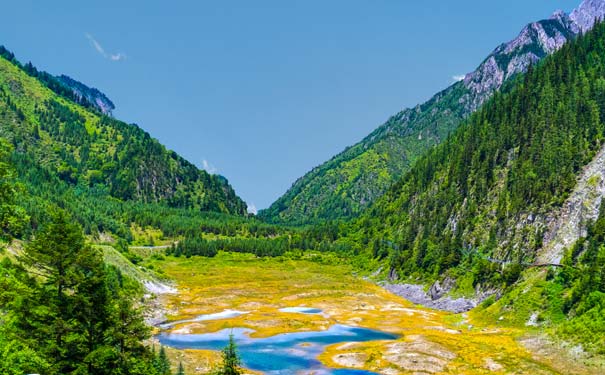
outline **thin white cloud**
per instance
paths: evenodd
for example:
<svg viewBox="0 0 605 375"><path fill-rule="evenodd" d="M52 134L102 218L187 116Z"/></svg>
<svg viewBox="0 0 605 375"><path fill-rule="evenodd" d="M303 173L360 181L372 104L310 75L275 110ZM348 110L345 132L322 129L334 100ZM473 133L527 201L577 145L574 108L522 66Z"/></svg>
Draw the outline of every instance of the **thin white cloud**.
<svg viewBox="0 0 605 375"><path fill-rule="evenodd" d="M451 77L454 82L457 82L463 80L465 77L465 75L455 75Z"/></svg>
<svg viewBox="0 0 605 375"><path fill-rule="evenodd" d="M87 33L85 35L88 40L90 41L91 45L95 48L97 52L104 56L106 56L106 53L103 48L100 44L91 34Z"/></svg>
<svg viewBox="0 0 605 375"><path fill-rule="evenodd" d="M207 172L211 174L215 174L217 172L217 168L208 161L209 160L204 159L203 161L202 159L202 168Z"/></svg>
<svg viewBox="0 0 605 375"><path fill-rule="evenodd" d="M254 203L249 203L247 209L248 213L252 214L257 215L258 211L257 208Z"/></svg>
<svg viewBox="0 0 605 375"><path fill-rule="evenodd" d="M118 54L114 54L110 55L110 60L115 61L119 61L124 60L126 59L126 55L122 53L116 53Z"/></svg>
<svg viewBox="0 0 605 375"><path fill-rule="evenodd" d="M106 52L102 45L89 33L85 33L85 36L89 41L92 47L103 57L112 61L118 61L125 60L127 56L123 53L119 53L121 52L111 54Z"/></svg>

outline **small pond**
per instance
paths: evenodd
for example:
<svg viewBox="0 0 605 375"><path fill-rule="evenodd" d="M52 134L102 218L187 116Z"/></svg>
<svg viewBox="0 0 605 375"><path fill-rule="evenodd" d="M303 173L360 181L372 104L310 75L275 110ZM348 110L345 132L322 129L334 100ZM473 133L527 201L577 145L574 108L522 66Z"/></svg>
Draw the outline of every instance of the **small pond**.
<svg viewBox="0 0 605 375"><path fill-rule="evenodd" d="M222 330L214 333L200 334L180 334L162 333L157 336L161 344L181 349L193 349L220 350L227 345L230 333L234 335L243 364L247 368L273 375L290 374L343 375L355 375L376 374L368 371L341 369L331 369L324 366L316 358L325 350L326 346L339 343L397 339L398 335L364 328L341 325L334 325L325 331L318 331L287 333L281 334L266 338L252 338L248 335L254 331L248 329L238 328Z"/></svg>
<svg viewBox="0 0 605 375"><path fill-rule="evenodd" d="M286 307L288 308L283 308L279 309L280 312L291 313L313 314L321 314L322 310L317 308L303 307Z"/></svg>
<svg viewBox="0 0 605 375"><path fill-rule="evenodd" d="M249 313L244 311L230 310L225 310L218 313L200 315L192 319L173 321L165 323L160 324L159 327L163 329L167 329L172 327L178 324L205 321L217 320L233 318Z"/></svg>

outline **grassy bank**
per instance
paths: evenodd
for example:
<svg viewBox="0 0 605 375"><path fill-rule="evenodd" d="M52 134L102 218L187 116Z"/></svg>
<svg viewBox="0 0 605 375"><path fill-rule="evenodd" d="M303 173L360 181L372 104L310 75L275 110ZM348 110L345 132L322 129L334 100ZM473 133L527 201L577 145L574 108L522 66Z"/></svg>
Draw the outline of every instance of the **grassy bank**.
<svg viewBox="0 0 605 375"><path fill-rule="evenodd" d="M386 374L405 374L417 371L433 373L480 374L495 372L545 374L590 373L567 362L555 363L548 358L531 353L517 341L528 333L525 329L500 326L489 326L474 315L456 315L424 309L387 292L378 286L355 276L353 268L345 261L329 255L293 259L288 257L258 258L248 254L219 253L214 259L201 257L153 259L145 260L150 265L161 270L177 283L179 294L162 296L171 320L191 319L201 314L214 313L229 309L249 312L239 317L231 319L178 324L170 330L183 333L207 333L233 327L253 328L255 337L265 337L287 332L327 329L332 324L343 324L377 329L402 335L399 340L333 345L319 358L329 366L367 369ZM184 360L190 366L202 368L208 364L208 352L187 351ZM279 312L279 308L304 306L322 309L325 315L305 315Z"/></svg>

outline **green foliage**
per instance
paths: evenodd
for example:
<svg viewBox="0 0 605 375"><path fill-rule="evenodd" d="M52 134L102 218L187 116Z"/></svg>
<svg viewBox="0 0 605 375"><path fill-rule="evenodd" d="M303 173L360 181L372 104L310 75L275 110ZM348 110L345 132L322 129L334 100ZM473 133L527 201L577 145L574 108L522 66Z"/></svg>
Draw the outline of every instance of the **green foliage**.
<svg viewBox="0 0 605 375"><path fill-rule="evenodd" d="M0 361L9 373L80 374L158 374L152 366L154 355L142 344L149 336L149 329L145 323L140 308L136 307L136 300L141 294L140 287L121 274L117 269L104 265L100 252L86 244L80 227L74 223L64 211L56 209L49 213L49 220L26 247L18 265L6 259L0 265L0 326Z"/></svg>
<svg viewBox="0 0 605 375"><path fill-rule="evenodd" d="M524 265L532 263L537 249L541 247L542 231L532 225L533 216L546 214L553 208L561 205L576 182L576 175L593 157L603 142L605 107L605 64L599 63L605 60L605 26L599 23L591 32L566 45L560 50L498 93L445 140L418 160L406 175L396 184L369 210L345 231L339 242L356 243L363 249L371 249L377 257L384 257L384 251L388 249L391 266L401 275L432 279L447 273L472 275L473 284L511 284L517 280Z"/></svg>
<svg viewBox="0 0 605 375"><path fill-rule="evenodd" d="M229 237L205 238L198 233L193 232L187 233L184 239L165 251L169 255L190 257L196 255L208 257L213 257L220 251L239 253L249 253L261 257L275 257L309 250L325 253L337 253L341 256L350 255L358 255L348 243L334 242L341 227L332 223L325 223L306 230L290 230L273 226L267 227L275 230L270 232L275 234L268 236L266 231L260 231L248 232L249 235ZM260 237L259 233L266 235ZM252 233L257 234L252 237Z"/></svg>
<svg viewBox="0 0 605 375"><path fill-rule="evenodd" d="M182 362L179 362L178 370L177 371L176 375L185 375L185 372Z"/></svg>
<svg viewBox="0 0 605 375"><path fill-rule="evenodd" d="M281 228L263 223L256 219L213 212L204 212L191 208L170 207L166 202L148 203L130 200L120 200L112 197L106 187L99 185L91 187L78 185L74 186L63 180L52 171L33 162L26 154L12 154L12 162L16 169L19 179L25 187L27 194L22 204L32 216L34 223L42 219L46 211L39 209L49 202L68 210L83 227L86 234L97 236L101 233L111 233L127 242L132 242L131 223L135 223L141 227L150 227L159 229L165 237L171 238L199 233L204 233L225 236L243 236L260 237L273 236L283 231Z"/></svg>
<svg viewBox="0 0 605 375"><path fill-rule="evenodd" d="M386 191L407 171L413 163L431 147L446 138L449 132L453 131L470 112L470 108L463 100L469 93L461 81L434 96L431 100L422 105L398 113L356 145L350 147L297 180L289 190L267 209L260 212L259 216L270 222L301 225L353 217L358 215Z"/></svg>
<svg viewBox="0 0 605 375"><path fill-rule="evenodd" d="M163 346L161 346L160 349L158 356L155 358L154 363L154 367L158 375L171 375L170 367L170 363L167 357L166 352Z"/></svg>
<svg viewBox="0 0 605 375"><path fill-rule="evenodd" d="M16 152L24 159L43 168L39 173L52 173L73 187L102 187L111 196L119 199L150 203L163 203L169 206L242 215L246 215L246 206L223 177L209 174L199 169L172 151L168 150L135 124L127 124L77 105L72 99L70 89L60 95L45 88L51 82L45 79L46 75L37 73L31 64L23 66L17 62L12 54L5 52L0 59L0 135L13 144ZM28 176L32 180L47 178L43 175L33 175L34 171Z"/></svg>
<svg viewBox="0 0 605 375"><path fill-rule="evenodd" d="M128 251L128 243L133 240L132 224L153 228L163 236L177 238L202 233L209 236L241 236L247 238L265 238L288 231L246 217L246 207L223 177L210 175L168 150L135 125L129 125L86 108L48 74L36 70L31 64L21 65L10 52L0 47L0 235L4 241L18 236L27 242L18 265L5 260L0 266L0 373L170 375L170 364L163 347L157 355L142 344L149 336L149 328L143 321L140 303L141 287L114 267L104 264L100 248L88 245L83 234L107 241L104 234L112 234L120 250L133 261L142 260Z"/></svg>
<svg viewBox="0 0 605 375"><path fill-rule="evenodd" d="M0 46L0 56L9 61L17 66L30 76L38 79L41 83L61 97L70 100L90 109L95 109L96 105L84 97L77 95L65 84L60 80L48 73L43 71L39 71L29 62L23 66L16 58L15 55L3 46Z"/></svg>
<svg viewBox="0 0 605 375"><path fill-rule="evenodd" d="M207 257L214 257L220 251L251 253L260 256L277 256L282 255L291 248L287 237L283 237L275 239L236 238L208 240L198 237L186 238L178 243L174 248L167 251L168 254L178 256L184 255L188 257L195 255L199 255Z"/></svg>
<svg viewBox="0 0 605 375"><path fill-rule="evenodd" d="M496 302L496 299L494 295L491 295L483 301L481 302L480 307L484 309L488 308Z"/></svg>
<svg viewBox="0 0 605 375"><path fill-rule="evenodd" d="M601 354L605 353L605 286L605 205L602 205L598 219L589 227L587 236L576 243L567 253L563 261L566 267L555 276L551 282L559 284L564 288L561 310L571 319L563 324L560 331L563 335L573 338L579 339Z"/></svg>
<svg viewBox="0 0 605 375"><path fill-rule="evenodd" d="M0 373L8 375L19 375L33 373L43 373L49 370L49 364L36 351L18 340L7 340L8 334L5 332L0 331Z"/></svg>
<svg viewBox="0 0 605 375"><path fill-rule="evenodd" d="M12 313L24 302L24 297L34 293L32 289L35 285L34 280L27 276L23 269L15 266L7 259L2 259L0 265L0 372L4 374L44 373L49 370L50 364L38 350L35 342L30 344L19 338L18 332L13 323L18 321L20 315Z"/></svg>
<svg viewBox="0 0 605 375"><path fill-rule="evenodd" d="M222 358L222 362L220 366L211 373L214 375L238 375L242 374L241 367L241 361L238 353L236 344L232 333L229 337L229 342L227 346L221 351Z"/></svg>
<svg viewBox="0 0 605 375"><path fill-rule="evenodd" d="M14 169L10 162L10 155L11 149L4 139L0 139L0 238L8 238L21 235L26 231L29 218L24 209L15 203L22 187L22 186L16 183Z"/></svg>

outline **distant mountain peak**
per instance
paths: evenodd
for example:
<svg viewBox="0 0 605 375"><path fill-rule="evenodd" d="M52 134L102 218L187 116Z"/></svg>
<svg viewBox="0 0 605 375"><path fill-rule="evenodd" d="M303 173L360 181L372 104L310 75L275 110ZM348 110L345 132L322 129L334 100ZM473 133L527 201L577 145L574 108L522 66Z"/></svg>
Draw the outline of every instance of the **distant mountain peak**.
<svg viewBox="0 0 605 375"><path fill-rule="evenodd" d="M605 0L584 0L579 7L572 11L570 15L571 20L578 26L583 33L589 30L593 27L595 20L602 20L605 16Z"/></svg>
<svg viewBox="0 0 605 375"><path fill-rule="evenodd" d="M533 22L525 26L516 38L497 47L477 69L465 76L464 85L473 93L468 98L468 108L474 110L483 104L492 93L500 88L505 81L516 74L525 72L530 65L536 63L546 56L551 54L560 48L571 39L581 33L588 31L594 26L595 20L605 18L605 0L585 0L569 15L561 10L555 11L549 19Z"/></svg>
<svg viewBox="0 0 605 375"><path fill-rule="evenodd" d="M115 107L112 101L103 93L97 89L86 85L66 75L62 75L55 77L60 83L72 91L76 98L81 101L83 100L91 105L102 113L111 116Z"/></svg>
<svg viewBox="0 0 605 375"><path fill-rule="evenodd" d="M569 16L563 10L559 9L555 11L554 11L550 18L551 19L559 19Z"/></svg>

